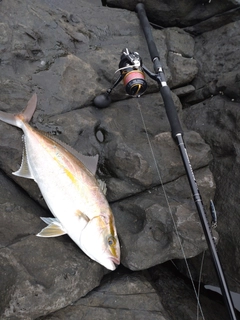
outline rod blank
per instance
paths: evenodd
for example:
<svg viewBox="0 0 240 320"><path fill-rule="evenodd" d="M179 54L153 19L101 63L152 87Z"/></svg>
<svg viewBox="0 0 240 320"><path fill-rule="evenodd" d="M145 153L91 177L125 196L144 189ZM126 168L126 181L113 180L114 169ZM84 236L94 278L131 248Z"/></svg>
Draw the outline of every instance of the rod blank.
<svg viewBox="0 0 240 320"><path fill-rule="evenodd" d="M136 9L146 40L155 71L157 74L156 79L160 86L160 92L163 98L166 111L171 128L173 137L178 145L179 149L188 179L192 194L205 236L219 282L223 297L231 320L237 320L235 313L231 295L224 274L213 239L211 231L207 220L206 215L202 201L194 175L189 159L183 138L183 133L174 102L170 93L170 90L165 81L163 81L164 77L157 48L154 42L150 26L143 3L137 3Z"/></svg>

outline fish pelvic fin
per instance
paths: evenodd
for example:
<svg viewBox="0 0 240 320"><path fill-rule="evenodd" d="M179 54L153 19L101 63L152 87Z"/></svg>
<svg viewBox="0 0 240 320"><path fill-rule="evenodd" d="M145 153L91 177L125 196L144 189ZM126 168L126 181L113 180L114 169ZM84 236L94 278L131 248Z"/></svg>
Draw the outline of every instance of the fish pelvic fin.
<svg viewBox="0 0 240 320"><path fill-rule="evenodd" d="M15 115L1 111L0 112L0 120L2 120L2 121L17 127L22 128L24 122L27 123L30 121L35 111L37 103L37 96L35 92L29 101L27 105L23 112L20 113Z"/></svg>
<svg viewBox="0 0 240 320"><path fill-rule="evenodd" d="M49 218L41 217L41 218L44 222L48 224L48 226L41 230L37 235L37 236L42 237L55 237L67 234L66 230L64 228L58 219L54 218Z"/></svg>

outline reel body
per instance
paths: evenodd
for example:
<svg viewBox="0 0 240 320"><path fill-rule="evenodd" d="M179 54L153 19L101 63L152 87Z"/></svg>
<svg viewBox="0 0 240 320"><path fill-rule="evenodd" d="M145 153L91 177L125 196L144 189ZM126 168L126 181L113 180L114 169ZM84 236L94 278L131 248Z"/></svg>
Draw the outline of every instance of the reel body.
<svg viewBox="0 0 240 320"><path fill-rule="evenodd" d="M134 53L129 52L128 49L124 49L120 59L119 67L118 71L120 71L123 81L123 83L125 87L126 93L131 96L137 96L137 97L141 95L146 91L147 87L147 83L145 79L145 75L143 71L142 65L142 61L138 53L136 52L132 52Z"/></svg>
<svg viewBox="0 0 240 320"><path fill-rule="evenodd" d="M144 71L153 79L155 75L153 74L147 69L142 65L142 60L140 56L137 52L131 52L126 48L122 50L119 65L119 69L115 72L121 72L118 78L112 86L112 87L107 90L106 93L96 96L93 102L96 107L100 108L104 108L109 106L111 102L110 94L112 91L120 82L122 79L127 95L134 97L138 97L142 95L146 91L147 87L147 83L145 79L145 75Z"/></svg>

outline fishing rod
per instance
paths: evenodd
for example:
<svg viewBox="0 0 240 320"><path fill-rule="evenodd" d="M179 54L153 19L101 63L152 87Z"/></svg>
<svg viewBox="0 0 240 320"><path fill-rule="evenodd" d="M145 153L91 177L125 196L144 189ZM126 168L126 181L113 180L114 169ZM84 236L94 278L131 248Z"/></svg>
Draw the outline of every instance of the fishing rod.
<svg viewBox="0 0 240 320"><path fill-rule="evenodd" d="M94 105L99 108L105 108L109 106L111 102L111 98L110 95L112 91L122 80L127 94L133 97L139 97L147 90L147 83L145 79L145 73L158 83L160 91L165 107L166 112L170 125L173 138L179 149L196 207L202 226L208 246L218 278L223 297L229 313L230 320L237 320L232 300L221 264L218 255L212 233L208 223L202 200L188 155L183 136L183 131L174 102L171 95L171 91L167 84L162 66L160 61L159 54L152 35L151 29L145 10L143 3L138 3L136 9L147 43L149 51L154 67L154 73L147 69L143 64L140 55L136 52L132 52L127 48L123 49L120 59L119 67L116 72L120 73L117 79L112 86L106 92L95 97L94 101ZM211 199L210 204L210 208L212 216L212 225L216 224L216 214L214 205Z"/></svg>
<svg viewBox="0 0 240 320"><path fill-rule="evenodd" d="M220 260L217 252L216 247L206 216L202 200L187 152L183 136L183 132L175 106L172 98L170 89L167 84L160 60L157 48L153 38L151 28L146 13L145 8L143 3L137 3L136 9L146 40L151 58L153 63L155 74L155 79L159 85L161 94L164 102L166 112L171 128L173 138L178 146L180 152L194 200L199 216L205 236L215 269L226 306L231 320L237 320L235 313L232 299L226 280ZM212 201L211 203L211 209L213 206Z"/></svg>

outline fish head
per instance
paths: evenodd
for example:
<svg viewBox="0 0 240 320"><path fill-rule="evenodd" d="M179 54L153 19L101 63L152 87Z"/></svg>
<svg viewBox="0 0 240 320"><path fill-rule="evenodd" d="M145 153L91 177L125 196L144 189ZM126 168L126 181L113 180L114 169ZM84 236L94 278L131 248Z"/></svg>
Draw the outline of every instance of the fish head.
<svg viewBox="0 0 240 320"><path fill-rule="evenodd" d="M112 214L108 215L103 214L98 216L93 217L86 225L81 234L80 239L80 247L89 257L105 267L110 270L116 270L116 265L120 265L120 247L119 242L116 231L114 220Z"/></svg>

